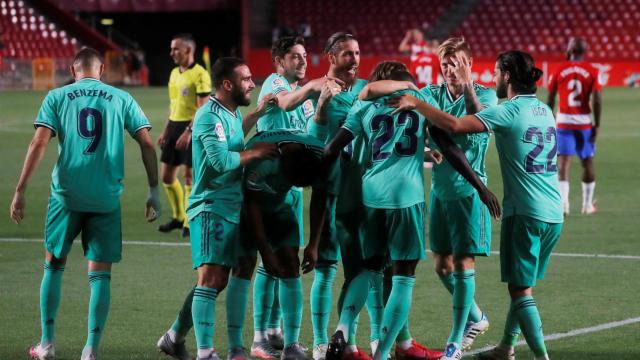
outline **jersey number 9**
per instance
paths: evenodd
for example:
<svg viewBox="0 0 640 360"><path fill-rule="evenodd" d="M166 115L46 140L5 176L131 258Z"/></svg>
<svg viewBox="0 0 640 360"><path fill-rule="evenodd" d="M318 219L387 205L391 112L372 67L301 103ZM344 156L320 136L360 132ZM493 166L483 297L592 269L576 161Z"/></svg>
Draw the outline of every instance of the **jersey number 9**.
<svg viewBox="0 0 640 360"><path fill-rule="evenodd" d="M86 139L90 139L91 141L88 147L82 152L85 154L91 154L95 152L101 140L103 128L103 120L102 115L99 110L88 107L83 109L82 109L78 115L78 132L80 136Z"/></svg>

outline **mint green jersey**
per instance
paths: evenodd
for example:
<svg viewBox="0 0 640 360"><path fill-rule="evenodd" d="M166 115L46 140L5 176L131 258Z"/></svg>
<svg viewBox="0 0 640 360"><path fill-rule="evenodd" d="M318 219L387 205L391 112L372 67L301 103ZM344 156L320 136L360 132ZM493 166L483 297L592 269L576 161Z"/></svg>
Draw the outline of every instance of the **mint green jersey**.
<svg viewBox="0 0 640 360"><path fill-rule="evenodd" d="M397 209L406 208L425 201L423 171L424 145L427 119L416 111L405 111L392 114L395 109L387 106L386 102L389 97L396 97L408 92L421 100L435 105L433 100L413 90L396 92L388 96L378 98L363 105L357 113L349 117L343 128L351 132L356 136L362 135L365 144L364 171L362 178L362 184L363 204L368 207L382 209Z"/></svg>
<svg viewBox="0 0 640 360"><path fill-rule="evenodd" d="M470 183L445 160L441 164L435 165L432 170L432 190L439 199L446 200L454 200L469 196L476 191ZM490 133L465 134L451 135L452 139L464 152L469 163L477 175L486 185L487 179L485 167L485 156L488 149ZM440 109L458 118L466 115L464 96L459 96L455 101L448 89L447 83L436 85L429 85L421 90L426 96L434 98ZM480 102L485 108L497 105L498 100L494 90L474 83L473 88ZM431 140L428 146L439 149L435 142Z"/></svg>
<svg viewBox="0 0 640 360"><path fill-rule="evenodd" d="M258 132L277 129L298 129L302 130L306 129L308 116L306 118L304 114L313 111L313 104L311 100L307 99L299 108L287 112L276 106L269 108L264 115L259 118L256 127ZM277 73L273 73L264 81L258 98L260 102L263 97L271 93L276 95L284 91L291 92L298 88L293 88L285 77ZM306 112L299 110L300 107L304 107Z"/></svg>
<svg viewBox="0 0 640 360"><path fill-rule="evenodd" d="M58 138L58 159L52 173L51 195L58 200L67 208L74 211L106 213L115 210L119 205L119 198L123 190L124 164L124 133L125 129L132 137L139 129L151 127L147 118L135 100L126 92L115 88L92 78L85 78L72 84L50 91L44 99L34 124L37 128L41 126L51 129Z"/></svg>
<svg viewBox="0 0 640 360"><path fill-rule="evenodd" d="M494 132L501 166L501 171L504 185L503 216L520 215L528 216L548 223L563 223L563 213L557 171L557 146L555 121L551 109L544 103L538 100L534 94L516 96L496 106L485 109L474 115L482 121L487 129Z"/></svg>
<svg viewBox="0 0 640 360"><path fill-rule="evenodd" d="M291 184L285 177L281 169L280 157L272 160L263 160L254 162L246 167L244 185L245 189L263 193L267 201L267 205L273 207L278 203L284 201L287 194L292 188ZM246 148L249 149L255 144L261 142L280 144L287 143L298 143L317 153L318 157L322 157L324 145L320 140L300 130L273 130L259 133L247 142ZM321 182L326 182L323 178Z"/></svg>
<svg viewBox="0 0 640 360"><path fill-rule="evenodd" d="M240 153L244 148L244 135L242 127L242 117L238 108L234 113L222 105L214 96L195 113L192 137L193 188L188 200L187 215L191 220L203 211L215 213L230 222L239 223L241 206L243 201L242 190L242 178L243 170L240 164Z"/></svg>

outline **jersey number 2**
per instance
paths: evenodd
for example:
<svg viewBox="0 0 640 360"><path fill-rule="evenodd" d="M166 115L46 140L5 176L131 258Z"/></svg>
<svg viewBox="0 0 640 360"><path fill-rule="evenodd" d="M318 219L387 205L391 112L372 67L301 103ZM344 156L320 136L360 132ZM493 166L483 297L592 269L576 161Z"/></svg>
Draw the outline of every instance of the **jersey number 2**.
<svg viewBox="0 0 640 360"><path fill-rule="evenodd" d="M571 79L567 84L567 88L571 91L568 96L568 105L571 107L581 107L581 100L579 99L582 93L582 84L579 80L575 79Z"/></svg>
<svg viewBox="0 0 640 360"><path fill-rule="evenodd" d="M80 136L86 139L90 139L91 141L88 147L82 152L85 154L91 154L95 152L101 140L103 128L103 120L102 115L99 110L88 107L83 109L82 109L78 115L78 132Z"/></svg>
<svg viewBox="0 0 640 360"><path fill-rule="evenodd" d="M525 172L536 174L547 172L548 173L553 173L557 171L557 166L554 162L557 152L557 148L556 131L554 127L547 127L544 135L540 128L536 127L529 127L525 134L525 141L537 144L527 155L525 159ZM547 160L545 164L535 164L534 161L542 152L545 146L545 143L552 143L552 148L547 154Z"/></svg>
<svg viewBox="0 0 640 360"><path fill-rule="evenodd" d="M406 145L399 141L396 142L393 149L395 153L401 156L413 156L416 152L418 144L417 132L419 129L419 119L417 114L412 111L404 111L397 117L397 126L407 125L404 129L402 136L407 138L407 143ZM382 149L394 136L395 130L394 117L387 115L378 115L373 118L371 122L371 132L383 132L374 139L372 153L373 161L385 160L390 156L391 152L382 151Z"/></svg>

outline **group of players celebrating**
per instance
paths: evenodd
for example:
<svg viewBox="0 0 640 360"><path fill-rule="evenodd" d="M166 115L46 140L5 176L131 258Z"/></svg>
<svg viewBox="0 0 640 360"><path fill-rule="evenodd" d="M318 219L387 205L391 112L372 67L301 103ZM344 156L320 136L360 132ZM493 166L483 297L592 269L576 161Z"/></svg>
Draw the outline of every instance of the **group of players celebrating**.
<svg viewBox="0 0 640 360"><path fill-rule="evenodd" d="M171 221L160 228L161 232L188 226L197 284L189 291L174 323L156 344L159 350L176 359L192 359L185 346L185 337L193 327L197 345L197 359L219 359L213 344L217 297L225 288L229 360L250 358L308 360L307 350L299 341L303 312L303 290L300 271L314 273L310 299L314 360L382 360L389 358L393 349L398 360L458 359L490 325L475 299L475 257L490 255L491 217L501 220L500 260L502 281L507 283L511 302L501 342L494 349L477 355L482 359L515 359L514 347L521 332L537 359L548 359L540 317L532 293L537 280L542 279L563 224L563 207L558 179L556 122L550 107L536 98L536 83L542 75L529 54L515 50L499 54L494 72L495 91L473 82L471 47L461 38L449 38L436 49L445 83L419 88L403 63L386 61L377 65L368 81L358 78L360 51L356 37L340 31L329 38L324 51L330 63L326 75L300 86L307 64L304 40L294 37L281 38L271 47L275 72L264 81L257 108L244 119L238 108L250 105L250 92L255 88L249 67L240 58L218 58L212 69L213 82L194 61L195 42L186 33L173 38L171 53L178 66L171 76L172 117L158 141L163 147L161 177L173 208ZM109 308L111 264L120 260L121 246L119 197L122 190L125 128L139 143L150 187L146 217L153 222L160 214L157 161L148 119L131 96L99 81L104 67L99 53L86 47L78 53L71 68L76 82L49 92L35 121L36 128L11 207L11 217L18 223L24 216L26 186L52 137L59 137L59 157L53 175L45 233L46 258L40 292L42 339L28 353L37 360L55 358L55 320L60 298L62 273L73 239L82 232L83 249L89 264L90 297L88 338L81 359L96 359ZM427 212L423 178L423 161L434 162L429 203L429 239L437 274L452 297L452 326L443 352L429 349L415 340L408 329L416 266L425 256L424 221ZM485 158L492 131L495 135L504 186L503 208L486 186ZM250 350L245 347L243 330L251 280L257 264L253 293L254 338ZM339 262L343 265L344 281L337 303L339 322L331 337L327 327L334 302L332 290ZM365 305L370 319L370 353L355 345L358 316ZM175 175L180 164L192 164L192 184L187 202ZM303 239L303 187L311 187L308 242ZM255 125L258 133L246 143L244 139ZM190 103L191 113L174 107Z"/></svg>

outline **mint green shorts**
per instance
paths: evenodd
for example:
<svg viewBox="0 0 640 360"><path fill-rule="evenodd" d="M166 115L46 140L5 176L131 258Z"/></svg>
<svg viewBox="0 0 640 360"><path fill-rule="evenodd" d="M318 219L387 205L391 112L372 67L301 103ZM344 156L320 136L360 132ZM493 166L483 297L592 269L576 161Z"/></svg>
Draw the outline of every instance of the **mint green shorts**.
<svg viewBox="0 0 640 360"><path fill-rule="evenodd" d="M445 254L460 254L482 256L489 256L491 249L491 218L488 208L481 200L477 192L464 198L448 201L437 198L431 191L429 209L429 236L430 248L434 253Z"/></svg>
<svg viewBox="0 0 640 360"><path fill-rule="evenodd" d="M422 202L409 207L400 209L378 209L365 207L365 219L360 237L363 259L367 259L377 256L389 256L392 261L407 260L417 260L425 258L424 229L425 203Z"/></svg>
<svg viewBox="0 0 640 360"><path fill-rule="evenodd" d="M535 286L537 280L542 280L548 265L551 253L560 237L563 223L548 223L526 216L514 215L502 219L500 252L501 266L501 275L502 281L512 285L527 287Z"/></svg>
<svg viewBox="0 0 640 360"><path fill-rule="evenodd" d="M58 259L66 258L76 237L81 234L82 245L85 258L92 261L110 263L117 263L122 259L121 210L119 204L117 209L107 213L79 212L70 210L54 197L50 195L45 227L45 248Z"/></svg>
<svg viewBox="0 0 640 360"><path fill-rule="evenodd" d="M224 266L231 268L236 265L240 244L239 231L239 224L233 223L212 212L202 212L189 220L190 230L190 236L193 268L196 269L206 264L214 264Z"/></svg>

